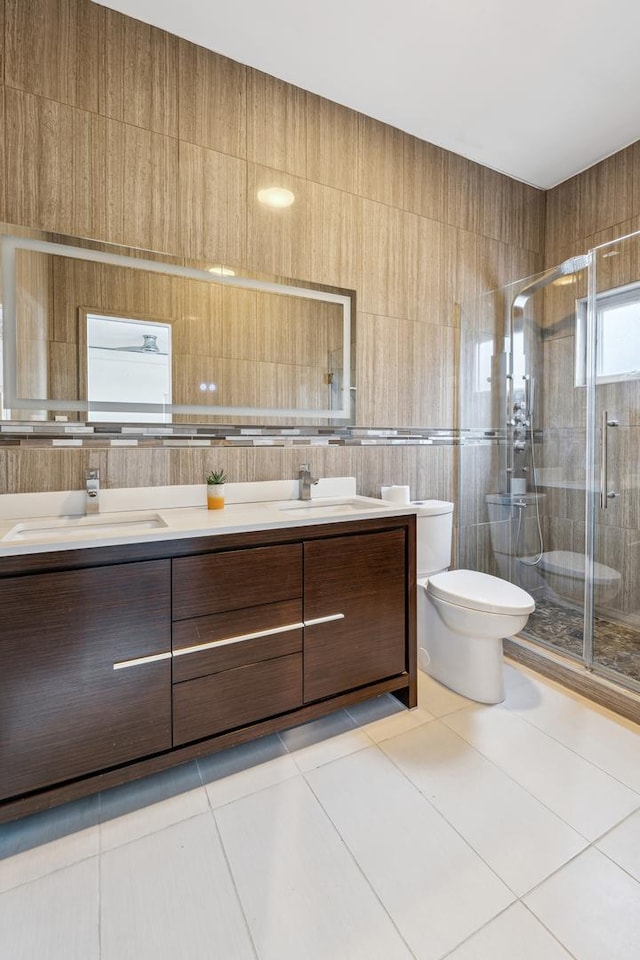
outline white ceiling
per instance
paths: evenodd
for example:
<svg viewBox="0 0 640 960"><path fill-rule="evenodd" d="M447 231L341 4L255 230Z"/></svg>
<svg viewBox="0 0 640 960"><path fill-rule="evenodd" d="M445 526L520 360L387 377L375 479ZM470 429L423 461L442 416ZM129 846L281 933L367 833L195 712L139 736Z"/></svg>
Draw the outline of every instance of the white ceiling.
<svg viewBox="0 0 640 960"><path fill-rule="evenodd" d="M381 0L225 0L97 0L101 3L399 128L414 135L538 187L549 188L640 138L640 0Z"/></svg>

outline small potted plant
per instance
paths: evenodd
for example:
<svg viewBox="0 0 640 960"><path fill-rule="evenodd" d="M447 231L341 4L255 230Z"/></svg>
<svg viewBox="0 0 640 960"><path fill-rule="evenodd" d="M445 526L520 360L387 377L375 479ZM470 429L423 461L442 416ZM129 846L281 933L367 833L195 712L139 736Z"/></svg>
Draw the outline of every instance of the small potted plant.
<svg viewBox="0 0 640 960"><path fill-rule="evenodd" d="M207 478L207 506L209 510L218 509L223 509L225 501L225 485L227 478L224 470L216 470L210 472Z"/></svg>

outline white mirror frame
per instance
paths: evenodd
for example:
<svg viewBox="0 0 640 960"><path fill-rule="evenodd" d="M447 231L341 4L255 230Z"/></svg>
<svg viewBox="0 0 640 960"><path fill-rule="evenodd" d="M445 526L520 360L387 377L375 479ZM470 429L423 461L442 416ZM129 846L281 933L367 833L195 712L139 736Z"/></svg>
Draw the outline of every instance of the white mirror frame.
<svg viewBox="0 0 640 960"><path fill-rule="evenodd" d="M48 410L88 413L89 409L115 412L123 409L140 412L142 421L145 413L200 414L209 416L228 415L288 418L327 418L333 420L350 420L351 413L351 300L348 296L296 286L291 286L242 277L213 275L209 271L52 242L9 235L0 237L4 307L4 396L3 405L5 409ZM198 405L125 404L102 402L89 404L88 400L73 400L17 397L17 340L16 253L19 249L146 271L216 284L222 284L260 291L333 303L341 306L343 313L343 366L342 407L334 409L296 409Z"/></svg>

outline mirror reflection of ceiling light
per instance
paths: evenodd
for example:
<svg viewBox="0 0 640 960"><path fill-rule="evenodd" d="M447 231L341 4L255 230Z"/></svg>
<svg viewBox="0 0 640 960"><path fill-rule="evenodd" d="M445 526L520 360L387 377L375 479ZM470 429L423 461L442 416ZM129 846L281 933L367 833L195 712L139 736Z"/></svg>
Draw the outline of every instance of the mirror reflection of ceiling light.
<svg viewBox="0 0 640 960"><path fill-rule="evenodd" d="M234 276L236 275L235 271L231 268L221 264L217 264L208 268L208 272L218 275L223 276Z"/></svg>
<svg viewBox="0 0 640 960"><path fill-rule="evenodd" d="M275 208L285 208L291 206L295 200L295 196L293 192L285 188L275 186L258 190L257 197L260 203Z"/></svg>

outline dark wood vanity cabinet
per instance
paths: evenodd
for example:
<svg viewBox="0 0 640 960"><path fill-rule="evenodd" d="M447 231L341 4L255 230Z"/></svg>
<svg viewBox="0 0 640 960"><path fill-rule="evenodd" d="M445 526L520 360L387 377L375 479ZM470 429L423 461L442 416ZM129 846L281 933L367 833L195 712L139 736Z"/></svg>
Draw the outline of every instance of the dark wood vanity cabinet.
<svg viewBox="0 0 640 960"><path fill-rule="evenodd" d="M403 529L306 542L304 546L304 608L305 616L304 699L309 702L402 673L407 667L406 641L406 602L405 535Z"/></svg>
<svg viewBox="0 0 640 960"><path fill-rule="evenodd" d="M0 610L3 616L0 637L0 799L4 799L171 748L170 651L170 560L161 560L0 579Z"/></svg>
<svg viewBox="0 0 640 960"><path fill-rule="evenodd" d="M389 690L411 707L416 703L414 517L408 516L145 544L134 544L0 560L0 820L21 815L301 722Z"/></svg>

